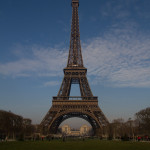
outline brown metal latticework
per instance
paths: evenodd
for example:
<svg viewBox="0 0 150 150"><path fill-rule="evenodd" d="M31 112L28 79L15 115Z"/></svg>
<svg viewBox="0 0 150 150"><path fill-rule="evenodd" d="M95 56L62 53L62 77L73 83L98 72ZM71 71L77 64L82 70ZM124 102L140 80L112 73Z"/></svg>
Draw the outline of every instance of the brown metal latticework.
<svg viewBox="0 0 150 150"><path fill-rule="evenodd" d="M82 118L86 120L90 123L93 128L95 134L99 133L103 128L107 126L108 122L107 118L105 116L101 110L98 105L98 98L93 96L92 92L91 90L86 76L87 70L84 66L83 63L81 48L80 40L79 23L78 9L79 5L79 0L72 0L72 20L71 33L70 46L68 60L67 66L64 70L64 78L63 80L59 91L57 97L53 97L52 106L44 118L41 123L42 130L44 134L52 133L56 133L59 126L63 121L69 118L74 117L78 117ZM73 84L79 84L81 96L79 97L70 97L70 92L72 83Z"/></svg>

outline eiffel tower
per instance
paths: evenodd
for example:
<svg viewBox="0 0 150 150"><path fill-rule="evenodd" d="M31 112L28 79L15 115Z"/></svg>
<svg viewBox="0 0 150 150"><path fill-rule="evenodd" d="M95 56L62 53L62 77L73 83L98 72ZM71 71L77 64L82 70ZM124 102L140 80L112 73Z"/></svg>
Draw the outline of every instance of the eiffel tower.
<svg viewBox="0 0 150 150"><path fill-rule="evenodd" d="M67 66L64 70L64 77L59 91L57 96L53 97L52 104L51 108L50 109L40 124L42 129L43 134L53 134L57 133L57 130L60 124L65 120L69 118L76 117L78 117L84 119L90 123L93 129L94 133L95 134L99 134L109 123L107 119L103 113L98 105L98 97L93 96L92 92L89 85L86 75L87 74L87 70L84 66L82 57L80 40L79 23L78 9L79 5L79 0L72 0L71 7L72 5L72 18L71 33L70 46L68 60ZM77 97L77 96L72 97L70 96L71 86L73 84L79 84L81 96Z"/></svg>

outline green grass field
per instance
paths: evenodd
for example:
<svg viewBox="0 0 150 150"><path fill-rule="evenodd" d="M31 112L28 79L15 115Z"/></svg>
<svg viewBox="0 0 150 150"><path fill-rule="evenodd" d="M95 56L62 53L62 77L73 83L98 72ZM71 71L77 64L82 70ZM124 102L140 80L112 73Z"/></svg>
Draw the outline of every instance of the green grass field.
<svg viewBox="0 0 150 150"><path fill-rule="evenodd" d="M92 140L78 141L67 141L63 142L62 140L52 140L54 141L49 141L25 142L1 142L0 145L0 150L150 150L150 143L148 142L127 142L109 141Z"/></svg>

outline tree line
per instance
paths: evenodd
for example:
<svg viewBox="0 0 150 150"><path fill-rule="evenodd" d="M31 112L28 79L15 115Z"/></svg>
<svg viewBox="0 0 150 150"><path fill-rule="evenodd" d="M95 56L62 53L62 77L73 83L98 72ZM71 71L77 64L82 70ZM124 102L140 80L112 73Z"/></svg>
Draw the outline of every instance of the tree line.
<svg viewBox="0 0 150 150"><path fill-rule="evenodd" d="M106 127L104 133L102 134L106 136L110 139L121 139L125 140L130 139L135 139L140 136L141 137L147 140L150 136L150 107L147 108L142 110L141 110L135 114L135 118L134 120L130 118L126 121L125 121L122 119L115 119ZM0 110L0 140L4 140L7 138L16 139L21 140L25 138L32 138L34 134L39 133L39 126L37 125L33 125L31 119L26 119L21 116L15 114L11 112L8 112Z"/></svg>
<svg viewBox="0 0 150 150"><path fill-rule="evenodd" d="M109 124L108 133L110 139L124 139L122 140L137 139L138 141L138 138L145 140L150 140L149 138L150 136L150 107L147 108L142 110L141 110L135 114L135 118L134 120L130 118L126 121L125 121L122 119L115 119Z"/></svg>
<svg viewBox="0 0 150 150"><path fill-rule="evenodd" d="M7 138L16 139L20 140L24 138L26 136L31 136L35 131L35 126L31 124L33 122L29 119L25 119L21 116L14 114L14 113L1 110L0 111L0 140L5 140Z"/></svg>

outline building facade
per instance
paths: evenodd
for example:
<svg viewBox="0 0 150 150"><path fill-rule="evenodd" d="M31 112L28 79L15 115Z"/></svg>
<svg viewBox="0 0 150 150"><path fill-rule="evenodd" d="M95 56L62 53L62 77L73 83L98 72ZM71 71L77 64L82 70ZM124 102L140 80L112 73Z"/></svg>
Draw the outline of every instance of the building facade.
<svg viewBox="0 0 150 150"><path fill-rule="evenodd" d="M68 136L86 136L90 135L90 133L91 127L90 127L86 125L81 126L79 130L75 130L71 129L69 125L63 125L61 128L62 134Z"/></svg>

